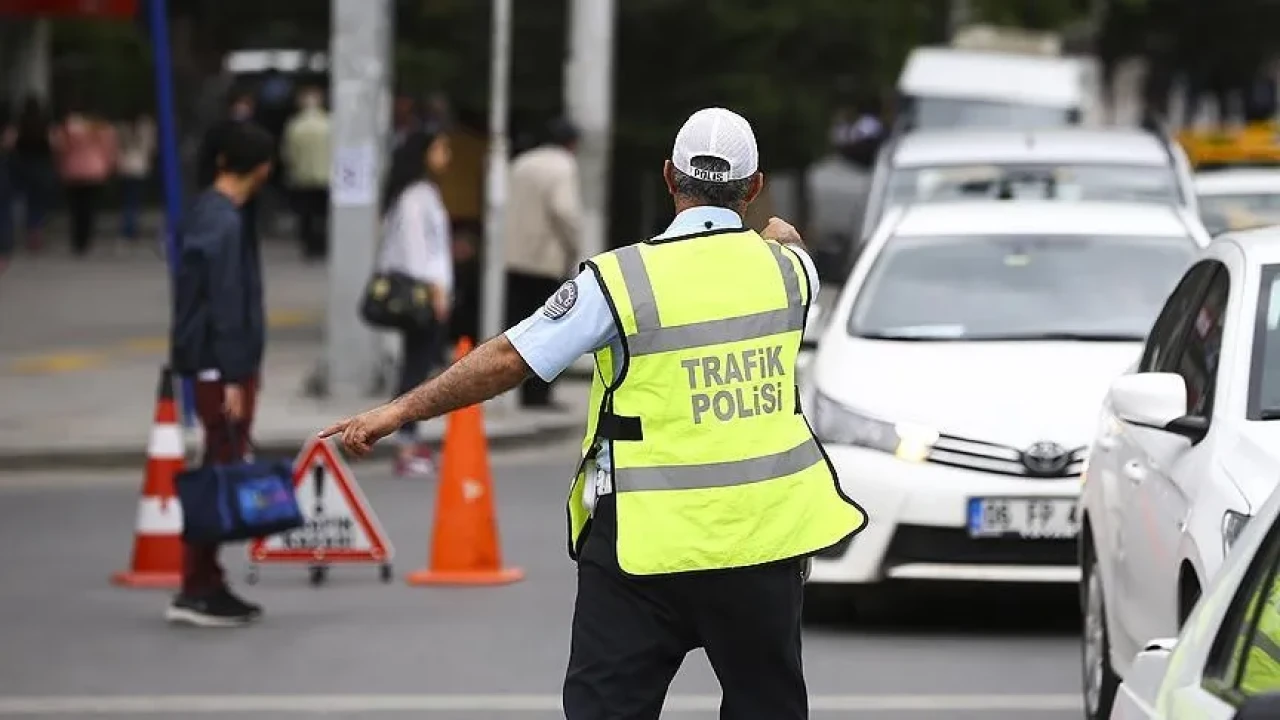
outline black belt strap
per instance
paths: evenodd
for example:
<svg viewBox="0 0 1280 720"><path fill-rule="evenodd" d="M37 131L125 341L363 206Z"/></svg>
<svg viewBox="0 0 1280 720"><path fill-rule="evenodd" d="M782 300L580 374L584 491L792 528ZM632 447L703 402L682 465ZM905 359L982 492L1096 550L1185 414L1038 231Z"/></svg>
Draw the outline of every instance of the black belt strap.
<svg viewBox="0 0 1280 720"><path fill-rule="evenodd" d="M618 415L609 411L605 411L600 414L597 426L597 436L604 439L619 441L638 441L643 440L642 420L638 417Z"/></svg>

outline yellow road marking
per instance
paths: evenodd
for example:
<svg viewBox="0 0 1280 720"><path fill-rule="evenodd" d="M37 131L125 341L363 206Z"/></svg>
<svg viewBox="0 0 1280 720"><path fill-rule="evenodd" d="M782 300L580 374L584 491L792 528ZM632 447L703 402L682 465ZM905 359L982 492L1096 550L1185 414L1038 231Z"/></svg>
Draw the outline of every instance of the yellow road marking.
<svg viewBox="0 0 1280 720"><path fill-rule="evenodd" d="M52 374L79 371L102 365L107 359L106 353L78 352L63 352L20 359L10 365L13 371L20 374Z"/></svg>
<svg viewBox="0 0 1280 720"><path fill-rule="evenodd" d="M99 367L115 356L138 353L159 353L168 350L169 339L165 336L149 336L130 339L98 349L66 349L55 352L20 357L6 365L0 366L0 371L24 375L43 375L73 372ZM267 322L268 329L286 329L313 326L322 319L321 313L295 310L281 310L268 313Z"/></svg>

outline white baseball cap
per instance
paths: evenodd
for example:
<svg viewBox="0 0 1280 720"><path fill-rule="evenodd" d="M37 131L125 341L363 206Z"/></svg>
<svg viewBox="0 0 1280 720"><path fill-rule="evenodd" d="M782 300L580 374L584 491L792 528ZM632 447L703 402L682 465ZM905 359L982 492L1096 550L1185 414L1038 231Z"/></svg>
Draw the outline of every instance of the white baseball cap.
<svg viewBox="0 0 1280 720"><path fill-rule="evenodd" d="M725 108L715 107L699 110L689 117L676 135L671 161L677 170L695 179L711 182L728 182L745 179L756 173L758 168L758 149L753 130L745 118ZM711 171L693 168L691 161L699 157L712 157L728 162L728 171Z"/></svg>

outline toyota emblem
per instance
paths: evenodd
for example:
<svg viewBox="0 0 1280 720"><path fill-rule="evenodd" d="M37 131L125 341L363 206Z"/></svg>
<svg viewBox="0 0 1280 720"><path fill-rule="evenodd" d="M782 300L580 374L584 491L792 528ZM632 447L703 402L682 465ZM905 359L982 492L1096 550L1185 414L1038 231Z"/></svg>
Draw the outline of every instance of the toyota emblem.
<svg viewBox="0 0 1280 720"><path fill-rule="evenodd" d="M1022 460L1029 473L1037 476L1048 477L1060 475L1070 463L1070 455L1067 449L1056 443L1048 441L1040 441L1033 444L1022 453Z"/></svg>

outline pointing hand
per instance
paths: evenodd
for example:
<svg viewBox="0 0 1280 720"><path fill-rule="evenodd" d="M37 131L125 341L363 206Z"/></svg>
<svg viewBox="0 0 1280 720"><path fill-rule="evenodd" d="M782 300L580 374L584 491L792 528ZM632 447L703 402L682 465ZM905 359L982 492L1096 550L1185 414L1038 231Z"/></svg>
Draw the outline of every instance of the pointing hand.
<svg viewBox="0 0 1280 720"><path fill-rule="evenodd" d="M803 240L799 233L793 225L777 217L771 217L761 235L767 239L772 240L781 244L787 244L804 246Z"/></svg>
<svg viewBox="0 0 1280 720"><path fill-rule="evenodd" d="M389 435L404 424L400 409L392 404L387 404L356 416L337 422L317 434L321 439L341 434L340 442L345 451L357 457L365 457L379 440Z"/></svg>

